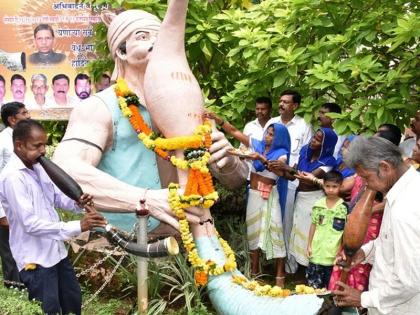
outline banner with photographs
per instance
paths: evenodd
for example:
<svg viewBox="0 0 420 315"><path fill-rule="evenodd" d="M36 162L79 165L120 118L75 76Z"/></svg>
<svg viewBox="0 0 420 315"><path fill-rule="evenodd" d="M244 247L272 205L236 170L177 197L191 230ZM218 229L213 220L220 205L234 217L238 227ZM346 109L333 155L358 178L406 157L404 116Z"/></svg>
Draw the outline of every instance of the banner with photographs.
<svg viewBox="0 0 420 315"><path fill-rule="evenodd" d="M95 58L92 41L94 25L100 22L100 11L107 8L106 4L99 7L73 1L41 0L17 0L13 1L1 1L0 8L1 15L0 26L0 74L4 79L3 83L0 77L0 104L12 101L21 101L31 110L43 110L53 108L71 108L90 95L92 89L89 77L83 73L83 69L89 61Z"/></svg>

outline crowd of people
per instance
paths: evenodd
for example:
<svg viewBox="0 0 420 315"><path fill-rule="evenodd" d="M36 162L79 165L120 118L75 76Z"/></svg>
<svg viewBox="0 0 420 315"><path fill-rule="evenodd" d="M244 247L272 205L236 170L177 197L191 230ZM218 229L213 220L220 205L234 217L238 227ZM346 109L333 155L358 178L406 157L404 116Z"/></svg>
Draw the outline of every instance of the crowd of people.
<svg viewBox="0 0 420 315"><path fill-rule="evenodd" d="M313 128L295 113L301 102L301 95L292 89L281 93L278 107L280 116L271 118L272 106L271 100L266 97L257 98L255 109L256 119L248 123L242 132L214 113L208 112L204 115L213 119L223 131L240 141L249 151L241 150L243 157L251 162L249 188L246 212L247 235L250 249L251 275L259 275L259 258L262 252L267 260L276 259L275 284L284 287L286 271L294 274L299 267L305 270L307 284L315 288L324 288L335 291L337 305L348 305L374 308L371 314L413 314L413 305L420 306L419 288L413 289L411 293L403 297L398 295L398 290L408 291L401 286L414 287L414 279L401 275L398 266L413 276L419 262L417 258L412 259L409 267L404 262L406 255L412 255L415 250L414 239L420 239L420 234L414 224L419 222L418 208L415 204L415 183L420 181L420 110L415 114L403 139L400 128L392 124L382 124L372 137L361 135L337 135L333 128L334 121L327 113L341 113L340 105L333 103L323 103L318 114L318 126ZM377 191L362 251L357 252L365 259L354 259L345 284L340 282L341 268L337 264L346 256L343 249L343 233L348 217L366 189L373 189ZM404 216L401 211L410 215L401 222L394 222ZM402 210L394 199L405 204L407 208ZM409 247L401 241L409 239L413 247ZM394 191L404 191L405 200ZM393 225L398 225L398 229L393 230ZM419 279L417 270L414 278ZM386 163L385 172L381 167ZM367 164L373 158L373 163Z"/></svg>
<svg viewBox="0 0 420 315"><path fill-rule="evenodd" d="M249 149L244 156L249 162L249 187L247 199L246 220L251 262L251 276L260 275L260 257L262 253L267 260L276 259L275 284L281 287L285 285L286 272L295 273L298 267L305 268L308 285L317 288L327 288L337 293L337 304L372 307L382 310L393 309L395 303L404 297L399 296L397 290L388 289L368 294L372 288L393 280L402 286L414 285L415 276L386 279L381 273L387 271L383 265L392 264L400 265L399 258L409 259L411 250L406 244L412 244L419 234L413 225L419 216L410 209L419 175L414 170L420 171L420 110L410 122L412 137L401 141L402 133L396 125L382 124L373 137L355 136L338 136L333 129L333 120L325 113L341 111L337 104L329 103L322 105L318 117L319 127L315 130L293 112L300 106L301 96L295 91L287 90L280 96L278 117L270 118L272 104L269 98L257 98L256 119L248 123L243 132L213 113L206 112L205 117L214 119L221 129L241 142L241 146ZM54 241L44 246L57 248L53 252L61 253L62 241L105 221L96 211L87 212L81 222L61 223L53 206L80 210L58 190L37 164L36 157L45 154L46 136L42 126L30 119L28 110L22 102L10 102L2 106L1 117L7 128L0 133L0 196L4 208L9 209L7 218L2 206L0 214L0 247L5 285L26 286L31 297L43 301L46 309L50 308L47 296L62 289L53 286L52 291L31 287L32 265L27 263L28 255L16 240L27 234L31 237L51 237ZM341 270L335 263L344 257L342 236L348 216L366 188L377 189L377 193L363 247L356 255L346 283L339 282ZM47 279L53 275L75 292L74 300L78 303L79 290L65 255L45 256L37 251L36 241L29 254L41 265L37 270L39 279ZM407 218L397 212L389 213L395 205L388 200L400 198L394 184L408 196L402 201ZM370 154L376 154L381 153L378 164L366 164ZM411 275L416 274L415 266L402 263L401 267ZM346 291L354 299L354 290L360 294L357 300L346 300L347 296L340 298ZM88 208L91 196L85 195L79 204ZM45 224L38 219L47 215L55 224ZM40 191L50 192L51 196L39 199ZM8 222L16 225L9 237ZM51 309L57 309L57 296L51 303ZM405 177L409 177L410 185L399 183ZM391 238L401 243L395 244L386 239ZM391 243L392 249L382 248ZM418 255L411 262L417 264ZM32 208L39 218L34 218ZM403 216L402 222L394 222ZM399 257L391 256L398 251ZM39 256L45 260L39 263ZM416 296L413 303L419 303ZM396 267L391 265L389 271Z"/></svg>

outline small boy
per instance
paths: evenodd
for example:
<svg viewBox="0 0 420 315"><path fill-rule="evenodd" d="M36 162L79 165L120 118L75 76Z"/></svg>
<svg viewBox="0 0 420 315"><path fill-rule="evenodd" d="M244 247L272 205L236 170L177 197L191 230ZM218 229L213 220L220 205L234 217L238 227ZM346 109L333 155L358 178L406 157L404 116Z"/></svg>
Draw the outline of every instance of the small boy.
<svg viewBox="0 0 420 315"><path fill-rule="evenodd" d="M339 197L340 190L343 180L343 176L338 172L333 170L326 173L323 183L323 188L326 196L317 201L313 207L311 216L312 222L309 233L307 252L309 263L306 274L308 285L315 288L327 288L329 283L330 278L335 258L341 246L342 236L346 220L348 209L343 199Z"/></svg>

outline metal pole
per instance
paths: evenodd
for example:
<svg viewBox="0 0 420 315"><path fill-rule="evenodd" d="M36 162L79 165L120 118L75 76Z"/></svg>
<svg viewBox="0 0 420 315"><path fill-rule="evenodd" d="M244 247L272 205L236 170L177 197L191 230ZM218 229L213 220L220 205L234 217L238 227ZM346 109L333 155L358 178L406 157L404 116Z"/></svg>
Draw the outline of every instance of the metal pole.
<svg viewBox="0 0 420 315"><path fill-rule="evenodd" d="M148 306L148 262L147 258L139 257L137 259L137 270L138 292L138 314L147 314ZM138 220L137 231L137 243L143 245L147 245L147 228L148 216L149 212L145 205L145 199L140 200L140 204L136 212Z"/></svg>

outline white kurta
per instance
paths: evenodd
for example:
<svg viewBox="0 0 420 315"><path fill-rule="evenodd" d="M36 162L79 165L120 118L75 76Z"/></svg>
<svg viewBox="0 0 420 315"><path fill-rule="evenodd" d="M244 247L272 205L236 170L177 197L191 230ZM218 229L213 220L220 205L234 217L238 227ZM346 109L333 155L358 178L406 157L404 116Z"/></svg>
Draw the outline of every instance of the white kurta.
<svg viewBox="0 0 420 315"><path fill-rule="evenodd" d="M388 314L397 315L420 315L420 204L418 200L418 195L420 191L420 174L411 167L394 185L388 193L386 198L386 202L381 229L377 239L366 244L362 248L366 256L366 261L373 265L370 275L369 288L367 292L362 293L361 300L362 306L368 307L370 315Z"/></svg>

